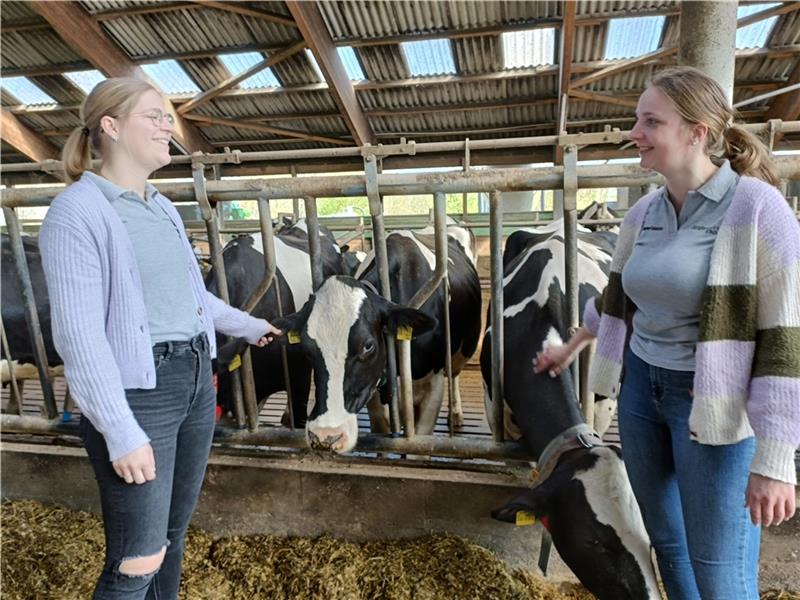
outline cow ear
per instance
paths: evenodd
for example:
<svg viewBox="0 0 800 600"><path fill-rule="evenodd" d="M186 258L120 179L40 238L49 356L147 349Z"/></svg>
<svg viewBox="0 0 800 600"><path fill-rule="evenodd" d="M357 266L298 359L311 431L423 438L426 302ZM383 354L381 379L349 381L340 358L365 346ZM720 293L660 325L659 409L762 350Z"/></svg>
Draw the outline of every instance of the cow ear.
<svg viewBox="0 0 800 600"><path fill-rule="evenodd" d="M301 331L305 325L311 312L314 301L314 296L312 296L301 309L300 311L281 317L276 318L270 323L285 333L291 331Z"/></svg>
<svg viewBox="0 0 800 600"><path fill-rule="evenodd" d="M548 514L548 505L549 495L546 489L538 488L529 489L503 506L492 511L491 516L497 520L514 524L517 523L518 513L529 513L540 519Z"/></svg>
<svg viewBox="0 0 800 600"><path fill-rule="evenodd" d="M221 346L217 350L217 355L216 359L218 365L223 366L229 365L237 355L241 355L244 351L248 343L243 338L238 338L230 341Z"/></svg>
<svg viewBox="0 0 800 600"><path fill-rule="evenodd" d="M390 334L394 336L398 334L398 330L405 331L409 331L412 338L424 333L426 333L434 329L438 320L430 316L419 310L401 306L393 305L388 310L385 319L385 328Z"/></svg>
<svg viewBox="0 0 800 600"><path fill-rule="evenodd" d="M350 248L348 244L344 244L339 246L340 252L343 254L349 251L351 249Z"/></svg>

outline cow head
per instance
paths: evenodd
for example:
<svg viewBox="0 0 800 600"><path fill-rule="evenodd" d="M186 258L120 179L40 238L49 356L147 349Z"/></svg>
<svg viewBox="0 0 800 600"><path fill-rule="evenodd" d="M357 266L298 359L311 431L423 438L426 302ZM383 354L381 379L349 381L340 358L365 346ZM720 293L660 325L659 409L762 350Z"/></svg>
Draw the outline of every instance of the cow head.
<svg viewBox="0 0 800 600"><path fill-rule="evenodd" d="M370 291L361 282L349 277L329 277L299 312L276 320L274 324L287 333L286 338L289 343L299 343L314 367L315 401L310 409L306 429L308 441L312 448L332 450L337 453L348 452L354 447L357 439L357 413L364 407L381 380L386 365L386 350L385 333L395 335L399 327L410 327L414 335L431 330L436 323L434 319L417 310L396 305Z"/></svg>
<svg viewBox="0 0 800 600"><path fill-rule="evenodd" d="M601 600L661 599L650 558L649 541L618 450L612 446L566 451L550 476L543 482L492 513L495 519L515 523L518 511L530 512L549 530L559 554L584 585Z"/></svg>

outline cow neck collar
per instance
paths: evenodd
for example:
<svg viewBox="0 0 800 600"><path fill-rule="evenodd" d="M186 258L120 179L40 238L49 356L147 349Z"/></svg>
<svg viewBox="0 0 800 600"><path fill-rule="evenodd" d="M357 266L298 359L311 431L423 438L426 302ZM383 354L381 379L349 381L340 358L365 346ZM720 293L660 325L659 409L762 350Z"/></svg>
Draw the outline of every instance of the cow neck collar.
<svg viewBox="0 0 800 600"><path fill-rule="evenodd" d="M579 423L563 431L551 440L545 448L537 461L534 473L535 479L533 487L541 485L552 473L562 455L570 450L581 448L589 449L595 447L605 445L595 431L585 423Z"/></svg>

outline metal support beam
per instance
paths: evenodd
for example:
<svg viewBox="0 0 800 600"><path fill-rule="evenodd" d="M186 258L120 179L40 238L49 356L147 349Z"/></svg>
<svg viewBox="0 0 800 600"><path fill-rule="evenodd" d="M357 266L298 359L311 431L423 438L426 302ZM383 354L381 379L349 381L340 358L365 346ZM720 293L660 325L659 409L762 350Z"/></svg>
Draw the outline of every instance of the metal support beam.
<svg viewBox="0 0 800 600"><path fill-rule="evenodd" d="M495 424L493 431L493 438L495 442L504 442L504 329L503 318L504 304L502 250L503 223L502 202L502 191L492 191L490 201L490 267L491 289L491 309L490 322L492 330L491 339L491 370L492 376L491 389L494 411L493 419Z"/></svg>

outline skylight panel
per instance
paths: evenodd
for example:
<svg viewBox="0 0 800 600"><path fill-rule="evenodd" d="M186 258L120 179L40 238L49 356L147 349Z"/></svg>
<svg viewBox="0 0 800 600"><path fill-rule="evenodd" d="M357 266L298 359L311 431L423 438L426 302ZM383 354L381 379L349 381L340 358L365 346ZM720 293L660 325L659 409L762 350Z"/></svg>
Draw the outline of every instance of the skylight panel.
<svg viewBox="0 0 800 600"><path fill-rule="evenodd" d="M339 46L337 49L338 54L344 65L348 77L353 81L362 81L366 79L357 57L352 47L348 46Z"/></svg>
<svg viewBox="0 0 800 600"><path fill-rule="evenodd" d="M639 17L611 19L609 22L606 46L605 59L622 59L638 57L656 50L660 42L665 18L664 16L651 16L647 17Z"/></svg>
<svg viewBox="0 0 800 600"><path fill-rule="evenodd" d="M448 74L452 74L456 72L451 46L448 39L436 39L400 43L412 76L426 76Z"/></svg>
<svg viewBox="0 0 800 600"><path fill-rule="evenodd" d="M146 73L159 87L164 93L169 94L199 93L200 89L191 79L182 68L175 60L165 60L154 63L143 64L142 67Z"/></svg>
<svg viewBox="0 0 800 600"><path fill-rule="evenodd" d="M29 105L52 104L56 104L56 101L37 86L26 77L2 77L2 85L6 91L12 95L23 104Z"/></svg>
<svg viewBox="0 0 800 600"><path fill-rule="evenodd" d="M234 76L265 60L264 56L257 52L249 52L245 53L222 55L218 57ZM245 89L272 88L281 87L281 85L270 68L266 68L239 83L239 87Z"/></svg>
<svg viewBox="0 0 800 600"><path fill-rule="evenodd" d="M325 80L320 68L314 56L313 52L309 49L305 49L305 53L307 58L316 74L321 81Z"/></svg>
<svg viewBox="0 0 800 600"><path fill-rule="evenodd" d="M86 71L81 71L64 73L64 75L85 93L88 94L93 90L96 85L106 78L97 70L88 70Z"/></svg>
<svg viewBox="0 0 800 600"><path fill-rule="evenodd" d="M554 63L554 46L555 36L553 28L541 28L532 30L509 32L501 34L504 68L508 69L525 68Z"/></svg>
<svg viewBox="0 0 800 600"><path fill-rule="evenodd" d="M737 49L756 48L764 47L769 36L778 18L778 15L762 20L747 26L737 29L735 45ZM737 17L738 19L768 10L772 8L780 5L780 3L772 3L768 4L763 4L740 6L737 11Z"/></svg>

